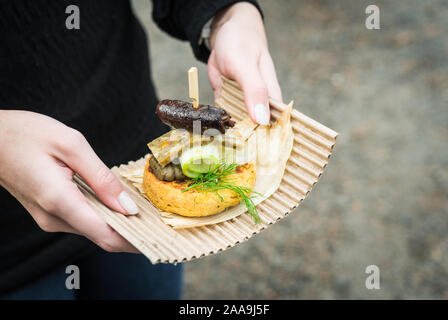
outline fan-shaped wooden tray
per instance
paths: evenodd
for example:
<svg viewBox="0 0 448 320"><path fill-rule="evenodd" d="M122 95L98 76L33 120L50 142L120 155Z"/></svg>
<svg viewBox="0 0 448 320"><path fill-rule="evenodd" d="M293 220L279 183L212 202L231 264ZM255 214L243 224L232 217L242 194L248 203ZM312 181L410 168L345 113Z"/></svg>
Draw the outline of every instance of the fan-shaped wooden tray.
<svg viewBox="0 0 448 320"><path fill-rule="evenodd" d="M262 221L261 225L255 225L250 215L246 213L227 221L212 225L185 229L174 229L166 224L161 220L159 210L140 194L140 192L129 181L119 175L119 169L115 167L111 169L119 178L128 192L140 208L140 213L135 216L124 216L109 209L99 201L90 188L80 180L76 179L79 187L92 206L105 221L138 249L154 263L173 263L187 261L223 251L250 238L289 214L308 194L323 172L329 159L338 134L294 109L291 119L294 135L294 145L281 184L274 194L257 206ZM246 111L241 90L235 82L224 79L223 88L216 104L224 108L234 119L240 120L246 116ZM270 103L272 112L272 118L276 119L286 105L272 100ZM143 160L131 162L119 168L137 168Z"/></svg>

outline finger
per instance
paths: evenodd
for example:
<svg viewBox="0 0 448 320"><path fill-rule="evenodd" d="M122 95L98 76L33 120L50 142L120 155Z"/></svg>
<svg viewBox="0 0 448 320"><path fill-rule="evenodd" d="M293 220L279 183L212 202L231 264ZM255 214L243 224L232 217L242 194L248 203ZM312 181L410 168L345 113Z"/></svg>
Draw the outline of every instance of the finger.
<svg viewBox="0 0 448 320"><path fill-rule="evenodd" d="M76 234L79 235L83 235L79 231L72 227L61 219L55 216L49 214L40 209L35 209L29 212L38 225L43 231L51 233L59 232Z"/></svg>
<svg viewBox="0 0 448 320"><path fill-rule="evenodd" d="M269 125L270 113L268 101L268 89L259 70L257 63L251 63L243 67L237 68L235 73L233 76L235 80L239 83L243 91L246 106L249 114L254 122L264 125Z"/></svg>
<svg viewBox="0 0 448 320"><path fill-rule="evenodd" d="M75 184L67 181L63 188L65 194L64 199L60 201L58 211L61 218L86 237L108 252L125 252L140 253L137 249L108 225L104 221L93 209L88 203L86 199Z"/></svg>
<svg viewBox="0 0 448 320"><path fill-rule="evenodd" d="M40 188L41 192L36 196L36 204L45 212L60 219L84 236L88 238L104 249L111 252L137 252L139 251L103 221L88 203L86 199L77 186L66 173L63 167L51 165L51 169L43 170L36 172L36 178L40 181L46 181L45 188Z"/></svg>
<svg viewBox="0 0 448 320"><path fill-rule="evenodd" d="M218 97L222 86L222 83L221 74L217 66L215 53L213 50L208 61L208 74L209 80L214 91L215 99Z"/></svg>
<svg viewBox="0 0 448 320"><path fill-rule="evenodd" d="M81 233L77 230L61 219L46 212L42 208L37 205L33 205L29 203L24 202L20 201L25 208L31 215L35 221L42 230L46 232L60 232L76 234L81 235Z"/></svg>
<svg viewBox="0 0 448 320"><path fill-rule="evenodd" d="M278 82L276 73L274 65L271 56L267 53L261 56L259 65L260 67L260 72L267 87L269 96L281 102L283 101L280 86Z"/></svg>
<svg viewBox="0 0 448 320"><path fill-rule="evenodd" d="M63 151L59 156L61 160L82 177L104 203L112 209L125 214L138 214L138 208L127 192L125 192L121 184L116 176L112 172L99 158L82 135L75 131L74 136L67 140L63 147Z"/></svg>

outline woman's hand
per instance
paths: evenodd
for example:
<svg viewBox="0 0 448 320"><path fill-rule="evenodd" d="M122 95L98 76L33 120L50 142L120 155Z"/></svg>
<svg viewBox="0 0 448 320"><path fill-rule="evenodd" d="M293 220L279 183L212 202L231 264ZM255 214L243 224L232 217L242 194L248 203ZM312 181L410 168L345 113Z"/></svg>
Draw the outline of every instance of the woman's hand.
<svg viewBox="0 0 448 320"><path fill-rule="evenodd" d="M228 7L217 15L212 22L212 30L210 38L211 54L208 63L208 73L211 84L217 95L221 86L221 75L236 80L242 88L249 115L255 122L265 125L269 123L270 116L268 96L283 101L273 62L269 53L265 32L261 16L258 10L250 3L241 2Z"/></svg>
<svg viewBox="0 0 448 320"><path fill-rule="evenodd" d="M73 233L85 236L108 252L138 252L133 246L110 227L95 213L72 180L73 174L78 173L89 185L103 202L112 209L125 214L136 214L138 209L115 176L97 156L81 133L49 117L32 112L0 110L0 185L7 189L27 210L42 229L48 232L64 232Z"/></svg>

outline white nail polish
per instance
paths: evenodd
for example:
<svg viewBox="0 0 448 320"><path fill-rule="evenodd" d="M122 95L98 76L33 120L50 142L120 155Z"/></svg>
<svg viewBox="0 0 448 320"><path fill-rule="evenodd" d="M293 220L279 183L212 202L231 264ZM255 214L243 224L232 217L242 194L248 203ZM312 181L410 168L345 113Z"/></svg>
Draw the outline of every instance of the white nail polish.
<svg viewBox="0 0 448 320"><path fill-rule="evenodd" d="M254 108L255 120L256 118L257 123L261 124L262 125L268 125L270 116L268 107L264 104L256 104Z"/></svg>
<svg viewBox="0 0 448 320"><path fill-rule="evenodd" d="M134 215L138 213L139 211L138 207L128 194L124 191L122 192L121 192L118 198L118 200L122 207L126 210L128 214Z"/></svg>

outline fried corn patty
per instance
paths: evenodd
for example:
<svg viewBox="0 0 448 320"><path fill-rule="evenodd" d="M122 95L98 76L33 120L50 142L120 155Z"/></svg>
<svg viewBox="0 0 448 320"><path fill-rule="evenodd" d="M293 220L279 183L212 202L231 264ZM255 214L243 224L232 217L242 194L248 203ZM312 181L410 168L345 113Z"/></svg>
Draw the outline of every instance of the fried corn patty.
<svg viewBox="0 0 448 320"><path fill-rule="evenodd" d="M181 192L189 185L188 180L183 182L175 181L170 182L159 180L151 170L148 159L145 168L143 179L143 186L146 194L154 205L163 211L174 213L185 216L194 217L207 216L219 213L227 208L238 204L240 201L237 194L233 191L225 189L218 191L222 199L214 192L191 189L185 192ZM254 186L256 177L255 164L247 163L236 168L234 173L228 176L232 180L232 184L252 188Z"/></svg>

